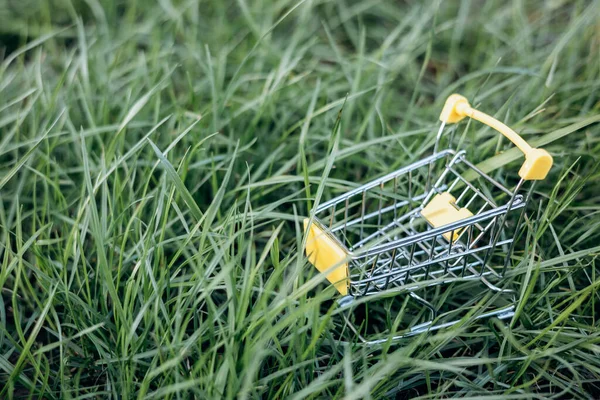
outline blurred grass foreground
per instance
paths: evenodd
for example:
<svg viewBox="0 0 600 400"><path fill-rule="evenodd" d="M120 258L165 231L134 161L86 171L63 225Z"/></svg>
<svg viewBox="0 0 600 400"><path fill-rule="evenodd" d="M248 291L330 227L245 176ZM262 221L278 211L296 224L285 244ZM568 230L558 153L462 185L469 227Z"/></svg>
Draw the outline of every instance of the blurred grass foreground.
<svg viewBox="0 0 600 400"><path fill-rule="evenodd" d="M600 2L575 0L531 1L236 0L232 1L187 0L0 0L0 398L62 399L195 398L473 398L600 398L600 270L596 263L600 247ZM432 153L438 115L447 95L460 91L473 103L511 125L528 140L549 150L556 161L549 179L536 186L536 200L529 211L528 228L503 283L516 291L517 313L510 321L468 319L451 328L375 347L337 340L335 289L318 276L302 252L302 221L313 205ZM494 174L514 169L520 160L492 130L465 122L460 144L474 162ZM375 325L393 320L405 298L397 295L400 307L373 309Z"/></svg>

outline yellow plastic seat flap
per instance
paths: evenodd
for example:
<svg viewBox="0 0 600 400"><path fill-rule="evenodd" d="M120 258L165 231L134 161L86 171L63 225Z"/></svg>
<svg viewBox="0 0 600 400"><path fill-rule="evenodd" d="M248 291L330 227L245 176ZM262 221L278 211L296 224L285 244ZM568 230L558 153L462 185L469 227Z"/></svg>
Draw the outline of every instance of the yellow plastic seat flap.
<svg viewBox="0 0 600 400"><path fill-rule="evenodd" d="M443 192L445 193L438 194L430 200L426 207L421 210L421 214L433 228L438 228L470 217L474 215L466 208L462 208L458 209L455 204L456 199L449 192ZM454 231L452 241L455 241L459 236L462 230L462 228ZM447 232L442 235L449 241L450 241L451 232Z"/></svg>

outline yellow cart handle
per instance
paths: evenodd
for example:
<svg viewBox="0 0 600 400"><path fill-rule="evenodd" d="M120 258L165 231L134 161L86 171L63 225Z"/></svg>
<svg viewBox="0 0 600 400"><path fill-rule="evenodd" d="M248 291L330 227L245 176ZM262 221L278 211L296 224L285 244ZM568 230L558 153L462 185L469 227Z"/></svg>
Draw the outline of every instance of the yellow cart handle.
<svg viewBox="0 0 600 400"><path fill-rule="evenodd" d="M459 94L452 94L446 101L443 109L440 115L440 121L448 124L458 122L468 116L489 126L499 132L507 138L521 150L524 154L525 160L519 172L519 176L525 180L544 180L552 166L553 162L552 156L545 150L531 147L526 141L513 130L498 120L486 114L471 107L467 99Z"/></svg>

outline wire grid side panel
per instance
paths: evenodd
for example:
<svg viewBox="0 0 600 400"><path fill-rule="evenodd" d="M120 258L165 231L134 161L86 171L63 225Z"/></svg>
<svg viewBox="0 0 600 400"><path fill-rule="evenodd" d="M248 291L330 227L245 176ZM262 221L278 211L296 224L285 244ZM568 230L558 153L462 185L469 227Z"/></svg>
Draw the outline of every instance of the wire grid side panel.
<svg viewBox="0 0 600 400"><path fill-rule="evenodd" d="M524 201L524 196L514 193L513 189L485 174L477 168L461 155L448 164L433 188L433 193L449 192L456 200L455 204L459 208L467 208L474 215L480 215L493 209L511 204L515 206ZM510 246L502 243L508 241L515 233L520 214L511 212L500 221L492 220L475 224L471 233L474 241L473 246L480 246L485 243L491 233L497 233L500 228L498 240L505 252L510 252ZM467 231L462 231L461 236L467 235ZM502 227L497 225L498 221Z"/></svg>
<svg viewBox="0 0 600 400"><path fill-rule="evenodd" d="M408 168L404 171L385 179L376 180L372 186L364 189L358 188L351 192L344 200L321 211L316 215L322 223L351 251L356 251L366 246L371 246L411 235L413 232L406 229L406 221L418 214L418 210L426 196L426 186L432 181L434 176L444 170L447 157L440 157L428 163L422 164L413 168Z"/></svg>
<svg viewBox="0 0 600 400"><path fill-rule="evenodd" d="M513 194L513 190L497 180L479 170L461 154L456 157L448 164L433 186L433 193L449 192L456 200L456 206L460 208L467 208L475 215L481 214L492 209L509 203Z"/></svg>
<svg viewBox="0 0 600 400"><path fill-rule="evenodd" d="M443 237L443 230L407 245L389 249L387 251L356 259L351 264L351 293L355 296L364 296L395 288L412 288L426 280L428 285L439 285L453 280L470 279L485 276L498 277L502 271L505 261L509 257L512 246L513 237L510 230L515 228L502 223L505 219L505 213L498 213L485 217L475 218L476 222L461 229L459 239L452 242ZM519 214L523 208L518 204L507 214Z"/></svg>

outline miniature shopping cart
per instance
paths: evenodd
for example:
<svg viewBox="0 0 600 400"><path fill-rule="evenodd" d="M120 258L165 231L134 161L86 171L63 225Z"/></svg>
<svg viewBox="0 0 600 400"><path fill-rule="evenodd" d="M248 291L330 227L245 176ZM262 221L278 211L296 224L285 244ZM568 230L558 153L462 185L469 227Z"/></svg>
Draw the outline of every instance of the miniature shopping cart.
<svg viewBox="0 0 600 400"><path fill-rule="evenodd" d="M389 333L382 339L366 341L351 318L345 318L344 326L368 343L375 343L451 326L459 322L460 318L452 320L438 318L439 298L448 299L448 294L442 288L469 281L484 284L484 291L503 292L493 282L503 276L510 263L517 237L523 224L523 215L535 181L544 179L552 166L552 157L545 150L533 148L515 132L499 121L471 107L466 98L453 93L447 100L440 116L441 123L432 155L321 204L313 212L313 216L304 220L304 228L307 233L306 252L309 260L335 287L342 296L342 308L351 308L356 302L369 296L380 297L385 294L407 293L429 312L424 322L408 326L402 334ZM439 150L443 132L466 117L479 121L500 132L524 153L525 160L519 172L519 179L496 180L467 160L466 151ZM514 316L514 298L504 306L475 315L475 319L495 316L502 319ZM427 300L421 293L424 289L432 293ZM531 190L522 195L528 181ZM454 316L452 309L445 312Z"/></svg>

